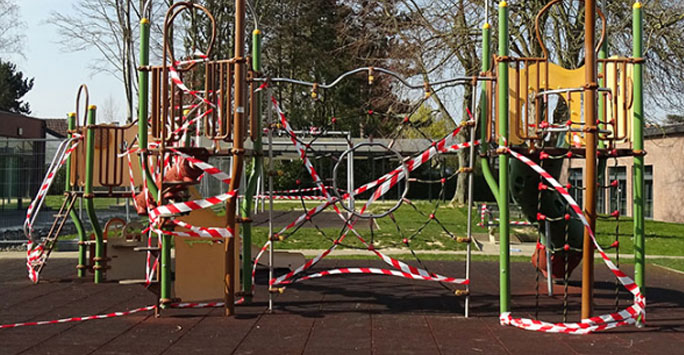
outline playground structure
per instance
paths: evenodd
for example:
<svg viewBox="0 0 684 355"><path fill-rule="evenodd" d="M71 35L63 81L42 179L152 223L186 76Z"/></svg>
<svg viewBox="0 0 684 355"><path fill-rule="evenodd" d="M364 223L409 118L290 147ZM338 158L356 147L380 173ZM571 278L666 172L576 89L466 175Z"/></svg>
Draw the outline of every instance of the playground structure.
<svg viewBox="0 0 684 355"><path fill-rule="evenodd" d="M234 314L235 301L250 300L257 262L268 251L269 309L273 308L273 295L284 292L286 285L319 277L347 273L382 274L465 286L450 291L465 298L464 312L468 316L470 254L472 241L473 166L478 143L483 174L499 205L500 287L501 323L542 331L584 333L636 322L643 314L644 255L643 202L640 197L643 184L643 118L640 2L634 5L634 58L606 58L605 19L592 0L585 0L585 66L571 71L553 64L543 43L539 21L545 11L562 0L551 0L536 17L536 33L544 56L537 58L510 58L508 50L508 6L503 0L499 5L499 48L495 67L490 64L491 25L484 23L482 74L413 85L392 71L367 66L344 73L329 85L287 78L270 78L261 74L260 31L253 31L251 58L244 53L244 1L236 0L234 58L213 60L211 54L215 30L205 51L194 58L177 61L168 47L167 31L181 11L201 11L214 23L212 15L205 8L190 2L175 3L166 16L162 66L149 65L149 20L141 21L138 121L125 126L96 125L96 107L88 105L87 88L78 89L77 112L68 116L71 138L62 146L51 171L66 165L69 192L44 243L36 247L29 242L28 266L31 279L38 282L38 276L68 215L74 221L79 237L78 277L93 269L95 283L104 281L106 268L118 269L111 245L127 246L134 254L118 251L119 261L141 259L147 266L143 277L147 286L158 283L159 310L183 303L223 298L226 315ZM459 238L440 224L449 237L467 246L464 279L434 274L421 265L420 269L389 257L353 228L358 220L390 217L403 204L412 204L406 197L411 173L434 158L468 148L470 165L438 180L443 193L446 180L460 174L468 174L467 235ZM369 85L383 76L412 91L422 91L421 99L399 114L386 114L367 109L367 114L400 120L396 134L385 142L348 143L345 151L338 157L328 186L311 162L315 140L331 132L335 121L316 131L307 142L290 124L278 100L267 94L273 85L294 85L310 87L312 100L353 75L366 75ZM582 255L582 323L551 323L510 317L509 204L512 195L543 235L533 258L537 269L566 279ZM614 266L595 241L597 172L609 157L635 156L634 234L636 254L636 284ZM297 186L297 194L308 188L319 191L325 200L313 209L306 208L296 220L276 233L269 223L269 239L253 259L251 244L251 210L259 178L268 179L269 217L274 207L273 131L283 130L295 147L314 186ZM412 128L409 116L435 92L447 85L480 85L467 111L480 114L477 120L472 117L441 139L431 139L415 156L407 158L392 148L403 130ZM274 244L294 236L297 229L325 209L333 208L345 225L329 249L286 274L274 278ZM624 311L592 318L593 257L596 246L618 281L634 294L635 303ZM365 248L395 269L341 268L310 274L304 273L340 245L349 233L354 234ZM108 196L133 197L138 213L149 217L148 230L116 221L101 229L95 214L93 198ZM400 166L357 188L348 179L345 187L338 186L341 162L347 159L347 180L353 172L353 157L364 150L375 150ZM586 159L584 212L552 175L560 172L562 157ZM228 185L228 192L212 197L201 197L194 187L204 173ZM82 223L72 209L77 198L84 199L93 231L93 240L88 240ZM394 206L377 214L370 205L393 189L401 194ZM232 156L230 175L208 163L210 156ZM240 210L237 201L246 156L252 159ZM567 107L566 119L554 122L551 106L563 102ZM38 212L46 189L42 189L29 210L28 220ZM266 123L266 150L262 141L262 99L267 102ZM604 27L596 50L594 25L598 13ZM357 209L353 200L368 191L368 201ZM500 168L498 182L489 161L497 156ZM207 207L225 203L225 216L220 216ZM469 130L470 141L458 143L455 138L463 130ZM81 118L78 112L82 91L88 108ZM437 204L425 223L439 223ZM558 144L548 144L550 136L564 135ZM264 169L264 150L268 151L269 169ZM419 231L402 240L407 247ZM129 184L132 192L113 191ZM94 246L89 263L86 251L88 245ZM203 89L192 88L203 77ZM622 141L630 144L632 148L617 148ZM249 151L244 144L249 136L252 146ZM175 267L170 255L175 244ZM567 297L564 306L564 322L567 315ZM73 186L84 186L79 193Z"/></svg>

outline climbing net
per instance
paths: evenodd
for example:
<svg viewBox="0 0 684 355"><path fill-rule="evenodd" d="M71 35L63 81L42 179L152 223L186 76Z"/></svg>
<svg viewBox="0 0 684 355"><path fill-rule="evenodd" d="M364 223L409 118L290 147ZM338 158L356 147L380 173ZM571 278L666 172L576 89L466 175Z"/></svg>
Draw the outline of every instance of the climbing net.
<svg viewBox="0 0 684 355"><path fill-rule="evenodd" d="M475 85L486 78L459 78L421 85L411 85L397 74L381 68L360 68L344 74L328 85L279 78L262 80L269 106L266 133L268 137L269 161L267 172L269 179L269 199L273 200L277 193L293 193L293 197L301 200L301 210L295 220L276 231L269 217L269 238L256 256L253 266L252 278L261 258L269 252L269 305L272 305L272 293L282 293L288 285L325 276L345 274L366 274L387 275L410 279L437 282L454 294L466 296L465 308L466 316L468 307L471 240L470 217L472 209L468 208L467 236L458 236L454 227L439 217L455 211L441 208L449 184L453 184L459 175L471 173L474 154L476 122L473 118L471 108L466 108L468 115L464 122L440 137L435 137L426 130L427 125L416 117L419 109L425 106L433 93L448 86L461 85ZM270 90L269 86L289 84L310 86L313 100L319 97L319 90L330 90L345 78L355 74L367 74L369 85L373 85L377 73L386 75L410 90L423 90L421 97L411 102L402 102L399 110L374 108L371 102L356 114L365 116L366 122L381 123L391 127L379 139L361 138L356 142L346 141L348 148L338 155L317 151L315 143L345 119L329 113L320 126L297 127L307 130L308 136L297 135L283 107ZM466 244L465 277L446 276L432 272L416 253L414 246L423 243L430 226L438 227L440 237L452 242ZM331 245L318 255L287 273L276 277L273 272L273 250L276 244L298 237L298 231L307 226L312 227ZM296 180L297 189L274 191L273 147L273 134L281 131L290 140L303 167ZM351 154L359 154L372 150L391 165L380 177L374 176L361 186L344 189L338 185L339 177L350 179L349 173L355 170L347 168L346 178L339 169ZM315 265L339 247L365 249L391 267L389 268L357 267L338 268L321 271L311 270ZM437 185L438 196L426 207L409 199L409 186ZM335 236L321 227L314 217L326 210L332 210L344 225ZM470 150L470 165L451 170L446 165L446 154ZM395 239L389 242L377 240L374 226L376 221L386 221L393 226ZM423 219L418 227L412 230L402 227L395 213L402 207L412 212L412 219ZM416 261L412 264L392 258L385 250L398 247L407 248ZM420 144L411 155L402 152L401 139L405 137L419 137ZM307 192L319 192L321 202L311 208L306 202L313 199ZM378 201L390 196L398 196L389 209ZM369 232L361 231L358 227L363 220L371 220ZM315 167L317 161L328 162L329 172ZM355 245L346 241L350 235L356 238ZM463 141L462 134L467 132L471 141ZM353 200L366 199L356 207ZM269 214L272 218L273 206L271 201ZM472 204L472 190L469 199L469 208ZM457 285L463 285L466 289L457 289Z"/></svg>
<svg viewBox="0 0 684 355"><path fill-rule="evenodd" d="M568 304L569 294L568 290L570 274L580 261L582 250L577 241L570 241L571 228L581 232L581 219L574 215L570 207L566 204L560 214L552 216L542 213L542 194L553 194L556 189L540 180L537 187L538 195L536 222L539 231L535 250L532 261L535 267L535 318L538 318L540 293L540 277L543 273L547 279L548 296L553 296L552 277L562 278L563 290L563 322L567 322L569 309ZM615 265L619 268L620 254L619 242L620 224L620 204L621 192L624 187L620 185L617 173L618 160L614 156L612 173L607 184L600 181L597 185L599 194L603 195L607 192L616 199L615 208L610 213L597 215L597 219L615 221L615 232L614 239L611 244L602 246L603 250L615 249ZM556 160L577 158L571 152L561 155L550 155L542 151L539 155L540 162L547 160ZM586 188L571 182L565 184L565 189L575 197L583 193ZM620 304L620 279L615 276L614 307L614 312L618 312ZM563 243L559 244L557 240L552 242L553 235L559 232L563 235ZM554 267L560 265L559 269Z"/></svg>

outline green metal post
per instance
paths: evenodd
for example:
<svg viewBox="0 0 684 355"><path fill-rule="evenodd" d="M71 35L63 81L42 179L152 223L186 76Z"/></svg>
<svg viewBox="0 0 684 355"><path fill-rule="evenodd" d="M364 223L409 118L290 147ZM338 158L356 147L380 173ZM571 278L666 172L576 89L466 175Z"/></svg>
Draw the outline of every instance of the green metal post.
<svg viewBox="0 0 684 355"><path fill-rule="evenodd" d="M149 72L146 70L138 70L139 89L138 110L138 145L143 151L147 148L148 140L148 126L146 123L148 119L149 80ZM149 49L150 21L146 18L142 18L140 25L140 50L139 59L141 68L149 66ZM143 178L147 178L147 185L151 195L157 197L157 189L153 179L148 169L142 170ZM142 154L140 163L142 168L142 159L144 156Z"/></svg>
<svg viewBox="0 0 684 355"><path fill-rule="evenodd" d="M71 219L77 231L79 241L78 252L78 262L77 269L79 279L86 276L86 246L84 243L86 240L86 234L82 222L79 217L77 212L72 208L69 213ZM72 159L70 155L66 162L66 184L65 191L68 193L72 193L71 176L71 170L72 168L71 163ZM69 113L67 118L68 128L70 132L76 128L76 113Z"/></svg>
<svg viewBox="0 0 684 355"><path fill-rule="evenodd" d="M104 265L103 264L104 250L103 233L95 212L94 203L93 186L95 139L95 131L93 127L96 120L96 106L92 105L88 107L86 139L86 170L84 194L86 205L86 210L95 236L96 244L94 262L95 260L94 271L94 282L97 283L104 281L103 272Z"/></svg>
<svg viewBox="0 0 684 355"><path fill-rule="evenodd" d="M599 183L603 185L605 182L605 177L607 161L607 157L602 157L598 158L597 176ZM605 94L600 93L598 103L598 117L600 122L606 122L607 118L605 113L606 107L606 98ZM609 39L607 35L606 35L602 44L599 50L598 57L600 59L606 59L608 56L608 43ZM606 64L598 62L599 72L604 74L599 79L599 87L606 87ZM602 196L601 200L603 204L597 207L597 213L604 213L605 197L605 191L599 189L598 192ZM601 11L607 16L607 5L605 0L602 1ZM604 140L598 140L598 148L601 149L607 148ZM606 123L602 123L598 126L602 129L607 129L608 125Z"/></svg>
<svg viewBox="0 0 684 355"><path fill-rule="evenodd" d="M487 116L487 102L488 98L486 94L486 87L487 83L482 82L481 85L480 121L480 145L481 163L483 175L491 191L498 203L499 199L499 191L498 186L487 157L487 146L486 142L488 133L486 129L488 117ZM491 68L491 55L490 51L491 25L489 24L487 19L482 30L482 72L488 72Z"/></svg>
<svg viewBox="0 0 684 355"><path fill-rule="evenodd" d="M507 154L500 154L499 159L499 209L500 213L499 228L500 235L499 239L500 249L500 313L509 312L510 290L510 262L509 231L509 173L508 169L509 163L509 158ZM499 145L503 146L507 145L508 137L508 128L509 124L508 117L508 89L509 91L508 65L506 61L499 61L498 66L498 93ZM499 37L498 40L498 55L501 57L508 57L508 10L506 1L501 1L499 5L498 20Z"/></svg>
<svg viewBox="0 0 684 355"><path fill-rule="evenodd" d="M633 145L635 153L633 168L633 195L634 242L635 254L635 281L640 288L642 295L645 295L645 241L644 218L644 201L643 197L644 183L644 159L643 152L644 148L643 129L644 123L643 100L643 63L639 61L634 65L633 82L634 86L633 119ZM643 27L641 10L642 6L641 2L636 2L633 7L633 58L642 58L642 31Z"/></svg>
<svg viewBox="0 0 684 355"><path fill-rule="evenodd" d="M256 139L253 146L255 154L251 164L247 186L241 208L241 216L247 218L251 217L251 212L253 205L253 197L256 191L258 180L262 175L263 168L262 145L261 122L261 92L257 92L252 100L256 103L254 107L255 112L252 113L256 118ZM250 302L252 285L251 274L252 265L251 246L251 223L245 223L242 228L243 244L243 258L242 281L243 291L245 295L245 300ZM252 69L256 72L261 71L261 43L262 35L260 29L255 29L252 34Z"/></svg>

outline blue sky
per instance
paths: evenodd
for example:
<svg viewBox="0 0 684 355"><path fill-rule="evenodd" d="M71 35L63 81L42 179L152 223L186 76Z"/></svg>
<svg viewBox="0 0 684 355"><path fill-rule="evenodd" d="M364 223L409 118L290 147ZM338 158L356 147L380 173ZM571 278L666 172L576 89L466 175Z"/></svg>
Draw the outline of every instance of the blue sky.
<svg viewBox="0 0 684 355"><path fill-rule="evenodd" d="M109 73L93 73L88 64L98 59L98 52L94 50L75 52L64 51L58 43L59 38L55 27L46 23L52 11L72 12L72 5L79 0L21 0L15 2L20 6L21 18L26 24L26 42L24 46L25 59L19 56L8 56L26 76L35 78L34 87L24 98L31 104L32 116L43 118L56 118L65 117L66 113L74 111L76 90L81 83L86 83L90 89L91 104L102 105L110 96L116 105L123 105L125 101L123 87L119 81ZM122 107L118 111L122 116L126 109ZM118 121L124 121L123 115Z"/></svg>

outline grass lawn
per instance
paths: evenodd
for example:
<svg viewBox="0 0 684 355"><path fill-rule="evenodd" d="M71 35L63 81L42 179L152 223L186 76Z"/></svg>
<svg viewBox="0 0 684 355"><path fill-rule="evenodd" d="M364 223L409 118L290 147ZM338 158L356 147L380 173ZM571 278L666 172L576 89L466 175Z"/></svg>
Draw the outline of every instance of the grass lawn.
<svg viewBox="0 0 684 355"><path fill-rule="evenodd" d="M684 255L684 224L669 223L646 220L645 224L646 238L646 252L650 255L657 255L680 256ZM622 216L619 223L619 231L620 253L633 253L633 219ZM611 221L599 220L597 223L597 235L599 242L603 245L608 245L615 240L615 231L617 222Z"/></svg>
<svg viewBox="0 0 684 355"><path fill-rule="evenodd" d="M429 215L434 212L437 220L456 237L465 236L467 213L466 209L441 205L434 211L435 204L427 201L414 201L413 205L403 204L394 214L396 225L389 217L378 219L372 235L369 229L360 229L360 233L368 242L372 238L376 247L385 248L404 249L410 260L410 251L401 240L409 237L412 248L421 251L422 258L433 259L459 260L464 257L460 255L428 254L432 250L465 250L465 245L457 242L434 220L429 220ZM684 224L668 223L646 220L646 250L649 255L684 256ZM284 240L275 244L278 249L326 249L332 245L332 241L340 235L341 230L336 228L326 228L319 230L312 228L302 228ZM619 222L620 253L624 255L633 255L633 220L623 216L618 223L613 220L597 220L597 236L601 245L609 245L615 240L615 229ZM294 211L303 211L301 201L278 201L274 203L275 210ZM652 259L648 262L684 271L684 260L672 259ZM254 227L253 232L253 243L260 246L266 242L268 227ZM364 248L355 236L350 233L339 248ZM96 209L103 209L117 203L115 198L95 198ZM377 213L387 210L395 201L378 201L372 206L371 211ZM64 196L47 196L46 205L58 209ZM476 226L480 216L474 209L473 218L473 233L486 233L485 229ZM315 208L321 201L306 201L306 208ZM486 260L497 260L497 257L477 256ZM343 258L366 258L363 256L343 256ZM524 233L526 229L514 229L515 233ZM623 258L621 262L632 263L631 259ZM76 236L62 236L67 239ZM529 261L526 257L519 261ZM615 255L612 249L608 254ZM367 224L366 220L357 222Z"/></svg>
<svg viewBox="0 0 684 355"><path fill-rule="evenodd" d="M404 249L410 260L410 251L402 244L402 239L411 236L428 220L434 204L424 201L413 201L417 211L407 204L402 205L394 214L400 231L388 217L377 220L379 228L374 234L375 246ZM646 220L646 246L648 255L684 256L684 224L667 223ZM450 238L435 221L431 221L420 233L411 239L411 244L414 250L421 250L421 258L432 259L460 260L464 257L460 255L428 254L430 250L465 250L465 245ZM286 249L322 249L330 247L333 239L339 236L341 230L328 228L322 230L323 233L311 228L302 228L287 239L276 244L277 248ZM612 220L597 220L597 237L601 245L609 245L614 241L616 227L619 223L620 254L625 255L633 255L633 222L631 218L622 217L619 222ZM438 220L451 232L457 236L465 236L467 213L466 208L456 208L443 205L438 208L435 214ZM684 271L684 260L670 259L655 259L648 262ZM301 202L293 202L280 201L274 204L276 210L293 210L302 211ZM253 242L258 245L265 243L268 231L266 227L255 227L253 234ZM351 247L363 247L353 235L348 235L344 242ZM378 203L374 207L374 212L379 212L389 207L393 202ZM368 240L370 239L370 230L361 230L362 236ZM474 225L473 233L485 233L485 230ZM312 208L317 205L317 201L307 201L307 208ZM473 224L479 223L479 215L473 212ZM498 257L478 256L484 260L497 260ZM633 263L632 259L622 258L621 263ZM525 232L524 228L516 231L518 233ZM518 261L528 261L527 256ZM355 256L354 258L367 258L364 256ZM615 255L612 249L608 254ZM341 258L351 258L349 255Z"/></svg>
<svg viewBox="0 0 684 355"><path fill-rule="evenodd" d="M95 209L106 209L111 206L118 205L125 205L125 199L121 198L117 200L117 198L106 198L100 197L94 199ZM65 196L63 195L49 195L45 197L44 207L51 208L55 210L59 210L64 200ZM12 202L4 205L4 210L9 210L16 209L17 205L16 200L12 200ZM22 200L22 210L26 210L32 199L26 198Z"/></svg>
<svg viewBox="0 0 684 355"><path fill-rule="evenodd" d="M409 251L402 242L404 238L409 239L412 247L416 250L465 250L465 245L456 241L441 227L439 223L456 237L465 236L466 228L467 212L465 208L453 208L446 206L441 206L434 210L434 203L422 202L414 202L413 207L405 203L393 213L396 224L388 217L377 219L377 225L372 234L367 228L359 231L367 241L373 240L376 247L381 248L403 248ZM301 228L285 240L276 244L277 248L288 249L321 249L330 247L333 240L340 236L341 230L334 228L326 228L319 230L312 228ZM268 227L254 227L253 242L260 246L267 240ZM279 210L292 210L303 211L300 203L294 202L277 203L275 207ZM363 247L363 245L351 232L345 239L340 247ZM391 207L395 202L378 202L372 206L371 211L375 213L379 213ZM473 212L473 223L477 223L479 217ZM361 220L357 223L368 225L368 220ZM315 203L308 203L307 208L315 207ZM430 220L431 213L435 214L436 220Z"/></svg>

